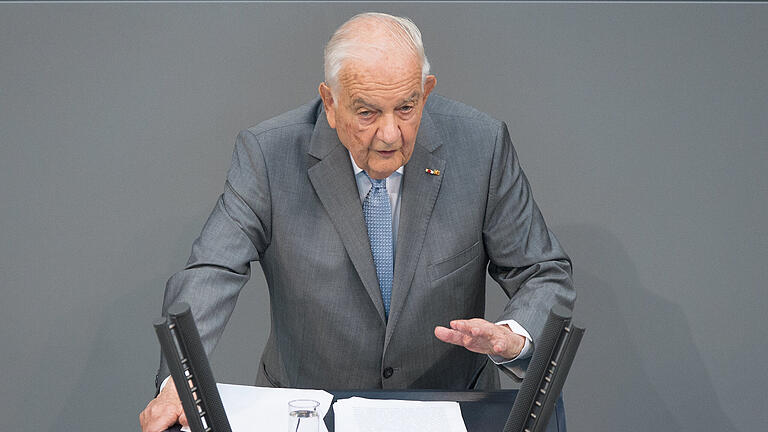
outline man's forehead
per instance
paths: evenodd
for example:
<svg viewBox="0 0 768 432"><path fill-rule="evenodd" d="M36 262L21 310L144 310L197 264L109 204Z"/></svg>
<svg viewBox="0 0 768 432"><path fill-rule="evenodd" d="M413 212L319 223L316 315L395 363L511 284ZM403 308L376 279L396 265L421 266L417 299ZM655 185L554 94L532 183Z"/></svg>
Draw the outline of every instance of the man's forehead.
<svg viewBox="0 0 768 432"><path fill-rule="evenodd" d="M340 71L338 83L349 98L353 100L360 98L370 101L374 96L395 97L404 101L420 94L421 90L421 70L419 62L406 60L376 61L367 62L356 59L345 64Z"/></svg>
<svg viewBox="0 0 768 432"><path fill-rule="evenodd" d="M421 72L421 59L416 53L403 47L389 44L372 44L360 43L362 44L349 46L349 54L343 61L339 73L363 73L372 74L383 71L396 71L401 74L406 73Z"/></svg>

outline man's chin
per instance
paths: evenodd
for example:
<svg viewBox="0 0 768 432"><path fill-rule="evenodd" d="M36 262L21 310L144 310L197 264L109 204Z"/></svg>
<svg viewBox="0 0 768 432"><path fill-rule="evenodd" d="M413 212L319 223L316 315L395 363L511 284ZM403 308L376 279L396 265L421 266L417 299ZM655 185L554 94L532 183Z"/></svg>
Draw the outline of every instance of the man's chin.
<svg viewBox="0 0 768 432"><path fill-rule="evenodd" d="M388 177L398 169L396 168L391 169L380 167L382 168L372 168L368 173L372 178L377 179L383 179Z"/></svg>

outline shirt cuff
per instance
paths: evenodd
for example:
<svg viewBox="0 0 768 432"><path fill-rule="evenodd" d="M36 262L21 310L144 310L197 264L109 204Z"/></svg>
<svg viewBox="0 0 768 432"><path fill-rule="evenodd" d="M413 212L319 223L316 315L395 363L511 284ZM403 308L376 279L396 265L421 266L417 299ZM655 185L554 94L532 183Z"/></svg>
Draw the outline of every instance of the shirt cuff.
<svg viewBox="0 0 768 432"><path fill-rule="evenodd" d="M518 323L514 320L504 320L495 323L498 325L506 325L515 333L525 337L524 345L517 357L510 359L497 355L489 354L489 358L497 365L503 365L518 360L524 359L531 356L533 351L533 341L529 333Z"/></svg>
<svg viewBox="0 0 768 432"><path fill-rule="evenodd" d="M164 389L168 382L171 377L170 375L164 379L160 386L160 391L162 391Z"/></svg>

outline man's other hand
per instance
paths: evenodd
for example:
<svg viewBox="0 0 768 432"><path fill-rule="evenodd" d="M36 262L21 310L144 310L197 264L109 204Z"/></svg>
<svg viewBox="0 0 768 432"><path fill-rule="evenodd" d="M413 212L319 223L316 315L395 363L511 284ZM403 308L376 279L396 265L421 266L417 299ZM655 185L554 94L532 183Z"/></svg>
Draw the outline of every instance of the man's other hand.
<svg viewBox="0 0 768 432"><path fill-rule="evenodd" d="M519 355L525 345L525 337L515 333L506 325L498 325L479 318L475 318L467 320L454 320L450 322L450 328L439 326L435 328L434 333L437 338L444 342L462 346L471 351L484 354L498 355L507 359L513 359Z"/></svg>
<svg viewBox="0 0 768 432"><path fill-rule="evenodd" d="M185 414L172 379L171 377L156 398L149 402L146 408L140 413L140 422L143 432L162 432L174 424L179 423L183 426L189 426Z"/></svg>

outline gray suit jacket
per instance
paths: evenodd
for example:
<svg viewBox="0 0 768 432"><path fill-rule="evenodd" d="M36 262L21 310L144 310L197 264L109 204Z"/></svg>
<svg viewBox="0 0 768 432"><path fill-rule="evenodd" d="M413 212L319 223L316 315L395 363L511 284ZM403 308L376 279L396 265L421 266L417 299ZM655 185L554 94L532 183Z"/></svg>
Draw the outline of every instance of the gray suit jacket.
<svg viewBox="0 0 768 432"><path fill-rule="evenodd" d="M163 310L176 301L190 303L207 353L212 351L234 307L239 292L249 277L251 261L260 261L269 287L272 329L260 363L257 385L337 389L374 388L427 388L458 389L499 387L496 367L487 367L488 357L437 340L432 330L454 319L484 317L486 269L510 298L501 319L514 319L530 332L535 342L541 331L549 308L557 302L571 308L575 297L572 286L570 261L543 220L513 149L506 125L466 105L433 94L425 107L413 154L404 169L390 318L386 321L356 183L348 153L328 124L320 99L239 133L225 188L194 247L186 268L167 281ZM425 172L426 168L440 170L440 176ZM161 364L160 377L167 376L165 365Z"/></svg>

